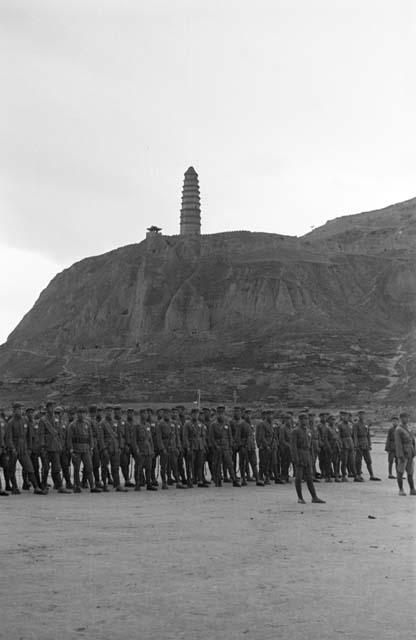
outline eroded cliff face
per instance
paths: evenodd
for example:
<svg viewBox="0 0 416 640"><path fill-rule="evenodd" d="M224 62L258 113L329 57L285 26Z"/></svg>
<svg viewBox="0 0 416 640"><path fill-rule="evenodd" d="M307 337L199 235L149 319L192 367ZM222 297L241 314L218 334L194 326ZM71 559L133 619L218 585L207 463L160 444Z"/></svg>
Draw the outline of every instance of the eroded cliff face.
<svg viewBox="0 0 416 640"><path fill-rule="evenodd" d="M274 234L235 232L196 237L159 236L77 263L55 277L0 350L0 367L3 393L51 393L77 398L89 395L143 400L192 398L196 388L202 388L206 396L229 397L236 388L243 400L278 398L287 405L307 401L317 405L343 401L356 402L388 401L396 394L406 395L402 362L412 358L416 313L416 199L378 212L344 217L329 223L300 239Z"/></svg>

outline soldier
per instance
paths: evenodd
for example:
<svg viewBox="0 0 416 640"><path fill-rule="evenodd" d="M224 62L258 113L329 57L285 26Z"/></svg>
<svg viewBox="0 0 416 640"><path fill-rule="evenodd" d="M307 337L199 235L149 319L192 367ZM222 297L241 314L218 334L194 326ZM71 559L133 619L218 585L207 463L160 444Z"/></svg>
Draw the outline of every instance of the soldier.
<svg viewBox="0 0 416 640"><path fill-rule="evenodd" d="M239 430L241 426L242 418L242 411L240 406L235 406L234 409L233 417L230 422L231 433L233 441L233 446L232 457L234 470L237 475L237 463L238 443L240 439ZM239 463L241 466L241 462L239 459Z"/></svg>
<svg viewBox="0 0 416 640"><path fill-rule="evenodd" d="M356 482L361 482L363 479L356 475L354 452L354 442L352 436L352 432L350 424L348 420L348 413L345 411L340 411L340 420L338 424L339 433L341 440L342 447L341 452L341 464L342 482L348 482L348 469L350 469Z"/></svg>
<svg viewBox="0 0 416 640"><path fill-rule="evenodd" d="M121 487L120 480L120 442L117 422L112 419L112 407L108 405L105 409L105 414L104 418L100 423L100 439L99 446L102 463L102 479L104 492L108 492L108 467L110 464L114 487L117 492L127 492L126 488Z"/></svg>
<svg viewBox="0 0 416 640"><path fill-rule="evenodd" d="M276 421L272 421L272 429L273 433L271 449L271 469L273 477L275 484L284 484L281 478L280 448L279 441L279 423Z"/></svg>
<svg viewBox="0 0 416 640"><path fill-rule="evenodd" d="M98 419L98 406L94 404L89 407L89 418L92 430L93 438L92 465L93 473L96 487L102 488L102 484L100 481L100 470L102 466L100 451L100 443L99 445L101 439L100 434L101 427L100 426L100 422Z"/></svg>
<svg viewBox="0 0 416 640"><path fill-rule="evenodd" d="M313 480L314 482L318 482L322 475L316 471L316 462L319 456L320 451L320 447L319 430L315 420L315 413L306 410L307 416L308 414L309 427L311 431L312 437L311 460Z"/></svg>
<svg viewBox="0 0 416 640"><path fill-rule="evenodd" d="M46 405L46 413L39 422L40 436L43 450L46 454L46 461L45 468L42 469L42 485L46 489L49 470L51 466L51 474L55 489L62 494L67 494L72 492L63 487L62 476L62 470L60 458L63 447L61 436L59 421L54 412L54 403L50 401Z"/></svg>
<svg viewBox="0 0 416 640"><path fill-rule="evenodd" d="M5 439L6 423L4 417L4 410L0 408L0 465L3 469L4 477L5 475L5 483L7 484L6 476L8 469L8 457L6 451L5 443ZM1 478L0 480L0 495L5 497L9 495L2 487Z"/></svg>
<svg viewBox="0 0 416 640"><path fill-rule="evenodd" d="M191 409L191 414L190 419L185 422L183 429L183 446L186 453L186 462L187 484L188 488L192 488L194 483L198 483L198 477L195 472L195 459L200 446L200 431L198 417L199 410L195 407Z"/></svg>
<svg viewBox="0 0 416 640"><path fill-rule="evenodd" d="M393 465L394 463L397 472L397 463L395 443L395 431L399 423L398 416L392 416L391 419L392 425L388 431L386 440L385 449L388 455L388 479L396 479L396 476L393 475Z"/></svg>
<svg viewBox="0 0 416 640"><path fill-rule="evenodd" d="M289 468L291 463L290 442L290 435L292 430L293 422L292 416L287 413L283 415L281 424L279 428L279 442L281 462L281 477L284 482L290 483L289 472Z"/></svg>
<svg viewBox="0 0 416 640"><path fill-rule="evenodd" d="M182 484L187 484L185 469L185 454L183 446L183 427L186 421L185 411L185 407L182 405L178 405L175 409L174 415L172 416L179 430L179 441L181 445L179 450L178 463L178 469L181 479Z"/></svg>
<svg viewBox="0 0 416 640"><path fill-rule="evenodd" d="M62 449L60 453L60 461L62 470L62 474L65 480L65 485L68 490L72 490L73 486L70 475L71 459L68 446L68 437L69 417L64 415L63 408L58 405L55 409L55 418L58 420Z"/></svg>
<svg viewBox="0 0 416 640"><path fill-rule="evenodd" d="M114 407L114 423L116 423L120 449L120 465L125 483L125 488L135 487L135 483L130 481L130 452L128 428L126 420L123 419L121 406L118 405Z"/></svg>
<svg viewBox="0 0 416 640"><path fill-rule="evenodd" d="M233 486L237 487L241 486L236 477L232 462L232 447L233 445L231 431L230 427L225 417L225 407L222 405L217 407L217 412L216 419L212 422L209 437L211 446L214 453L214 481L216 487L222 487L221 474L221 470L223 466L227 469L233 482Z"/></svg>
<svg viewBox="0 0 416 640"><path fill-rule="evenodd" d="M135 490L140 492L140 475L144 469L147 490L152 491L157 491L157 488L152 481L152 463L154 456L153 440L151 433L151 426L148 419L148 410L144 409L140 409L139 414L139 422L135 426L133 433L132 446L137 462L135 472Z"/></svg>
<svg viewBox="0 0 416 640"><path fill-rule="evenodd" d="M271 419L272 410L264 410L262 413L262 421L257 425L256 436L256 440L259 451L259 464L260 468L259 476L265 485L270 485L271 452L273 436L272 417Z"/></svg>
<svg viewBox="0 0 416 640"><path fill-rule="evenodd" d="M399 495L405 496L406 494L403 488L403 475L405 470L407 474L407 479L410 490L410 495L416 495L416 491L414 485L413 475L414 471L414 458L416 454L416 443L415 438L408 426L408 413L403 411L400 415L400 423L395 430L395 440L397 464L397 481L399 489Z"/></svg>
<svg viewBox="0 0 416 640"><path fill-rule="evenodd" d="M255 429L251 422L251 410L247 408L244 409L242 422L239 431L239 461L242 484L242 486L247 486L247 479L249 464L250 464L257 486L264 486L264 482L259 477L257 464L257 460L255 436Z"/></svg>
<svg viewBox="0 0 416 640"><path fill-rule="evenodd" d="M335 482L337 483L341 482L340 465L341 461L342 447L342 441L339 430L339 426L334 416L329 414L327 421L327 425L329 429L328 436L331 452L331 461L333 469Z"/></svg>
<svg viewBox="0 0 416 640"><path fill-rule="evenodd" d="M157 447L156 426L157 421L159 418L155 418L154 412L152 408L147 408L147 419L150 426L151 433L153 446L153 454L151 470L152 476L152 482L153 486L158 487L158 481L156 477L157 461L158 456L159 458L159 452Z"/></svg>
<svg viewBox="0 0 416 640"><path fill-rule="evenodd" d="M361 410L358 413L358 419L353 426L353 438L356 454L355 463L357 476L363 480L362 475L362 459L364 458L370 476L370 480L375 481L380 481L380 478L374 476L372 465L372 460L370 451L372 447L371 442L371 434L368 426L364 421L365 411Z"/></svg>
<svg viewBox="0 0 416 640"><path fill-rule="evenodd" d="M311 466L312 438L312 434L308 424L308 415L302 412L299 416L299 425L291 432L291 452L292 458L295 468L295 485L298 498L298 503L305 504L302 493L302 480L305 479L310 493L312 497L312 503L324 503L324 501L317 496L313 481Z"/></svg>
<svg viewBox="0 0 416 640"><path fill-rule="evenodd" d="M74 493L81 493L80 478L80 467L82 462L89 485L91 493L101 493L101 488L94 486L94 478L92 468L92 460L91 455L93 450L94 444L91 422L86 417L84 408L78 407L76 413L76 418L71 423L68 430L68 445L72 460L74 471Z"/></svg>
<svg viewBox="0 0 416 640"><path fill-rule="evenodd" d="M47 456L43 444L43 439L42 430L39 424L39 420L35 419L34 409L29 406L26 410L26 414L29 425L30 440L29 449L32 453L30 455L36 479L39 486L43 489L47 489L47 485L44 484L42 479L45 469L46 471L46 477L49 464ZM39 459L41 461L42 477L40 470Z"/></svg>
<svg viewBox="0 0 416 640"><path fill-rule="evenodd" d="M13 491L10 482L9 463L9 459L7 450L5 442L6 424L7 424L6 415L4 408L0 408L0 443L2 443L0 449L0 465L3 469L4 478L5 482L5 491L4 493Z"/></svg>
<svg viewBox="0 0 416 640"><path fill-rule="evenodd" d="M202 420L204 427L205 449L205 459L207 463L211 478L213 478L213 454L212 449L210 443L209 436L211 420L211 410L207 407L202 408ZM211 482L204 475L204 481L208 484Z"/></svg>
<svg viewBox="0 0 416 640"><path fill-rule="evenodd" d="M30 443L30 435L28 421L22 417L22 407L20 403L14 403L13 408L13 413L6 426L5 435L5 445L8 452L10 478L12 486L12 493L16 495L20 494L16 480L16 465L18 460L21 464L23 472L27 472L29 480L34 488L35 495L46 495L46 491L42 490L37 482L29 452L28 444Z"/></svg>
<svg viewBox="0 0 416 640"><path fill-rule="evenodd" d="M327 413L320 413L319 415L320 421L318 425L320 448L319 457L321 473L325 479L325 482L330 483L332 482L331 473L331 443L334 438L333 434L327 423Z"/></svg>
<svg viewBox="0 0 416 640"><path fill-rule="evenodd" d="M171 420L169 409L165 408L163 411L163 419L158 422L156 426L156 433L158 448L160 452L160 461L162 485L162 489L168 489L167 478L167 472L169 464L173 473L174 479L176 483L176 487L180 489L187 488L179 482L178 468L177 464L180 444L177 426L173 420Z"/></svg>

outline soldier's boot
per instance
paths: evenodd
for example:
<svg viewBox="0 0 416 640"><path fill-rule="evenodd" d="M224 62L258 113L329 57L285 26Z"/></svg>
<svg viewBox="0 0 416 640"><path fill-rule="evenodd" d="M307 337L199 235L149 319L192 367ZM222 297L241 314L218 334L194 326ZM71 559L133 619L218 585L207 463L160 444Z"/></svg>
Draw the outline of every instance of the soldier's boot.
<svg viewBox="0 0 416 640"><path fill-rule="evenodd" d="M24 471L23 470L22 477L23 479L22 490L26 490L26 491L30 490L30 486L28 472Z"/></svg>
<svg viewBox="0 0 416 640"><path fill-rule="evenodd" d="M69 490L72 490L73 488L73 484L72 484L70 475L69 468L65 467L67 468L63 469L63 474L65 481L66 488Z"/></svg>
<svg viewBox="0 0 416 640"><path fill-rule="evenodd" d="M406 495L403 488L403 473L398 472L397 475L397 482L399 490L399 495Z"/></svg>
<svg viewBox="0 0 416 640"><path fill-rule="evenodd" d="M83 469L81 486L83 489L87 489L88 487L88 475L84 467Z"/></svg>
<svg viewBox="0 0 416 640"><path fill-rule="evenodd" d="M298 503L302 504L306 504L303 498L302 491L302 485L301 480L300 480L296 478L295 483L295 487L298 499Z"/></svg>
<svg viewBox="0 0 416 640"><path fill-rule="evenodd" d="M232 479L233 487L236 487L241 488L241 484L240 483L235 475L233 475Z"/></svg>
<svg viewBox="0 0 416 640"><path fill-rule="evenodd" d="M380 478L375 476L373 471L372 464L369 464L367 465L370 477L370 480L374 481L378 481L382 480Z"/></svg>
<svg viewBox="0 0 416 640"><path fill-rule="evenodd" d="M407 479L410 490L410 495L415 495L416 492L415 491L414 483L413 474L409 475L409 473Z"/></svg>
<svg viewBox="0 0 416 640"><path fill-rule="evenodd" d="M56 479L54 480L55 484L57 487L57 492L61 494L70 494L73 492L69 489L64 487L63 484L62 478L60 472L56 473Z"/></svg>
<svg viewBox="0 0 416 640"><path fill-rule="evenodd" d="M10 480L10 475L8 469L6 468L7 469L3 469L4 473L5 483L5 490L9 492L13 491L12 490L12 486Z"/></svg>
<svg viewBox="0 0 416 640"><path fill-rule="evenodd" d="M321 499L317 496L316 496L312 498L311 502L313 503L317 503L324 504L325 502L325 501Z"/></svg>
<svg viewBox="0 0 416 640"><path fill-rule="evenodd" d="M9 496L9 493L8 493L4 490L2 488L1 478L0 481L0 496Z"/></svg>
<svg viewBox="0 0 416 640"><path fill-rule="evenodd" d="M28 474L28 478L34 489L34 494L37 495L47 495L47 490L41 489L38 484L36 478L35 474L32 472Z"/></svg>
<svg viewBox="0 0 416 640"><path fill-rule="evenodd" d="M88 477L88 481L90 488L90 493L100 493L102 492L101 488L98 487L94 485L94 478L93 473L89 473L87 477Z"/></svg>

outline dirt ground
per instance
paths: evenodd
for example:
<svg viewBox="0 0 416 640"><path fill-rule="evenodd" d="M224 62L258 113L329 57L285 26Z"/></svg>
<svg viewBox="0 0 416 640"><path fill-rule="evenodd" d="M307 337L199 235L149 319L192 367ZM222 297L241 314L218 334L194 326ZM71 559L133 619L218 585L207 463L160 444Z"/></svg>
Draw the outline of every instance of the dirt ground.
<svg viewBox="0 0 416 640"><path fill-rule="evenodd" d="M398 497L396 482L386 479L386 461L381 442L376 444L374 453L375 467L383 482L316 485L325 505L297 505L294 485L239 489L230 487L202 489L98 495L89 494L61 496L54 493L46 497L25 494L1 499L2 516L0 525L1 565L0 598L1 606L0 637L9 640L64 640L68 638L148 640L233 638L278 639L409 640L416 635L415 601L416 591L416 497Z"/></svg>

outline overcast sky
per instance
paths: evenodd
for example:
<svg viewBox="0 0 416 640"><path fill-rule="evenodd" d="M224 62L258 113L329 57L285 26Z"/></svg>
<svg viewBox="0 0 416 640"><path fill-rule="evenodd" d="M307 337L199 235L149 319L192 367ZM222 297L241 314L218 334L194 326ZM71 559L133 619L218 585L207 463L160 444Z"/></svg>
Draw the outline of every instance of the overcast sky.
<svg viewBox="0 0 416 640"><path fill-rule="evenodd" d="M143 239L147 225L158 224L166 234L178 233L182 174L193 164L200 176L203 233L244 229L300 235L334 217L380 207L416 196L415 117L416 3L412 0L143 0L1 0L0 5L0 288L0 343L4 340L54 274L78 259Z"/></svg>

